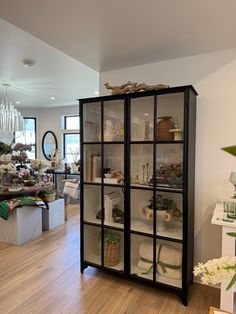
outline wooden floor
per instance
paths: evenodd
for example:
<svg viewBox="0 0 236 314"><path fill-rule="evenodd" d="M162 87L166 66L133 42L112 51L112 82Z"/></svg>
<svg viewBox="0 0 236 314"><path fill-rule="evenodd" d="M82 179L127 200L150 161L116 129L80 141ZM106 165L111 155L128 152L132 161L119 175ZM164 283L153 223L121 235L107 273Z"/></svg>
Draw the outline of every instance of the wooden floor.
<svg viewBox="0 0 236 314"><path fill-rule="evenodd" d="M208 313L210 305L219 306L219 290L205 286L194 284L191 289L188 307L183 306L176 295L167 293L152 287L147 287L139 283L135 283L124 279L120 279L88 267L81 276L80 272L79 261L79 216L74 207L72 214L68 214L69 218L65 225L56 228L50 231L45 232L37 239L21 246L16 246L0 243L0 314L11 313L23 314L48 313L89 313L93 314L100 313L134 313L185 314L199 314Z"/></svg>

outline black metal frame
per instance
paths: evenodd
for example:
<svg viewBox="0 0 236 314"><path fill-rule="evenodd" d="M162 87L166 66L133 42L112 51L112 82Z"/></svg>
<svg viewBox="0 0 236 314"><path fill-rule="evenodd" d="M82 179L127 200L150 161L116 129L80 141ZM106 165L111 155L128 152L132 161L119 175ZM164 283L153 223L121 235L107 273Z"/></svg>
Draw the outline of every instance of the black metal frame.
<svg viewBox="0 0 236 314"><path fill-rule="evenodd" d="M81 239L81 273L88 266L95 267L109 272L152 285L177 293L180 297L184 305L187 305L189 287L192 281L193 260L194 246L194 187L195 139L196 99L197 93L191 85L187 85L173 88L142 92L120 95L89 98L80 100L80 134L81 166L80 171L81 229L80 233ZM104 102L118 99L122 99L124 103L124 142L121 143L124 145L124 206L125 210L124 231L124 270L120 271L104 266L104 247L103 243L104 229L104 189L106 185L102 177L101 183L84 182L84 146L87 144L101 144L101 167L103 170L104 156L104 144L120 144L120 142L104 142L103 132L104 126ZM158 144L170 144L168 143L183 144L183 189L163 188L157 186L155 179L152 187L131 187L130 182L130 153L132 144L149 144L153 145L153 173L156 174L156 159ZM131 238L131 234L141 235L153 239L153 261L155 261L156 251L156 243L157 239L161 239L182 244L182 288L167 285L156 281L156 262L153 263L153 280L150 280L132 275L130 271L130 264L131 258L130 254ZM178 141L157 141L156 136L156 125L158 102L158 96L165 94L180 93L181 91L184 95L184 118L184 140ZM166 192L170 192L182 194L183 214L183 240L164 237L156 235L156 194L161 191ZM137 231L131 231L130 224L130 199L131 189L149 190L153 192L154 204L153 231L151 235ZM153 113L154 137L152 141L131 141L130 133L131 125L131 100L138 97L142 98L147 96L153 96L154 115ZM100 102L101 106L101 142L84 142L83 125L83 105L94 102ZM102 213L102 218L101 223L93 223L84 221L84 184L89 185L97 185L101 186ZM96 264L84 260L84 225L90 225L100 227L102 232L101 257L101 265ZM120 229L109 225L109 229L122 230ZM112 185L107 185L116 187L121 185Z"/></svg>
<svg viewBox="0 0 236 314"><path fill-rule="evenodd" d="M45 159L50 160L51 160L50 157L47 156L44 149L44 142L45 138L47 135L48 134L52 134L54 138L55 142L56 149L58 149L58 143L57 138L54 132L50 130L49 130L45 132L42 139L42 151L45 158Z"/></svg>

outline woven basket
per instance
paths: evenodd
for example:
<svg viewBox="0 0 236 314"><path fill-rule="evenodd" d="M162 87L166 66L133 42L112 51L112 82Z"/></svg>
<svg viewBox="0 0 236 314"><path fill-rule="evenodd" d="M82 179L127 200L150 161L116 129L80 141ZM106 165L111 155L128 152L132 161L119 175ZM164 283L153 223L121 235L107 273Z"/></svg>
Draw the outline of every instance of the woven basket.
<svg viewBox="0 0 236 314"><path fill-rule="evenodd" d="M45 199L47 203L49 203L55 201L56 195L56 193L52 194L45 194Z"/></svg>
<svg viewBox="0 0 236 314"><path fill-rule="evenodd" d="M104 247L104 265L109 266L113 266L117 265L120 261L120 242L119 242L115 244L105 244Z"/></svg>

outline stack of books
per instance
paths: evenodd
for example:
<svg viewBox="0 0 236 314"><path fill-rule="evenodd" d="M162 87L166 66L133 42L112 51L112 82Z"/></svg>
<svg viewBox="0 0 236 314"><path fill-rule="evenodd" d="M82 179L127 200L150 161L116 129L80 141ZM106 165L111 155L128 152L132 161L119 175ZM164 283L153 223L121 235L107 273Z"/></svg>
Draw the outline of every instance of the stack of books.
<svg viewBox="0 0 236 314"><path fill-rule="evenodd" d="M115 208L117 207L121 209L121 197L119 193L114 191L106 194L105 195L104 203L105 207L105 224L113 223L114 222L112 214L113 212L113 208Z"/></svg>

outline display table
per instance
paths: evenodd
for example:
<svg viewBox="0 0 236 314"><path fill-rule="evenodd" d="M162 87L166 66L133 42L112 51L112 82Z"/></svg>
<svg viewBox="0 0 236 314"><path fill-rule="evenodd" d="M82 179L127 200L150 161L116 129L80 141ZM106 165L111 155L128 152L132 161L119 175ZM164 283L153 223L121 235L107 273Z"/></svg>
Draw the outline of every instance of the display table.
<svg viewBox="0 0 236 314"><path fill-rule="evenodd" d="M54 228L64 223L65 219L65 212L64 203L64 199L60 199L56 200L54 202L48 203L48 208L42 209L42 216L43 226L42 224L43 230L49 230Z"/></svg>
<svg viewBox="0 0 236 314"><path fill-rule="evenodd" d="M213 224L222 226L222 256L235 256L235 238L228 235L227 234L227 233L232 232L236 232L236 220L231 221L233 222L222 220L226 217L224 217L224 212L223 203L217 203L215 207L214 212L211 223ZM230 281L231 280L224 280L221 284L220 304L220 308L223 310L233 313L234 295L234 287L230 289L227 291L226 289Z"/></svg>
<svg viewBox="0 0 236 314"><path fill-rule="evenodd" d="M4 242L16 245L20 245L30 240L35 238L42 233L42 210L40 207L32 206L25 206L14 209L8 220L0 219L0 242Z"/></svg>

